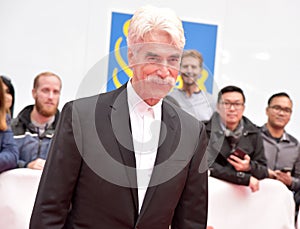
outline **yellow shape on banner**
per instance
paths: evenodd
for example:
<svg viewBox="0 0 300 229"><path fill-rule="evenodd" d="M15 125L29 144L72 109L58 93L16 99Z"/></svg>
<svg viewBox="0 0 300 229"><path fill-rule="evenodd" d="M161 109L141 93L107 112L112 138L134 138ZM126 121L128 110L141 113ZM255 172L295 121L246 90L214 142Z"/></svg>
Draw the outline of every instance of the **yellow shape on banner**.
<svg viewBox="0 0 300 229"><path fill-rule="evenodd" d="M199 89L204 90L202 91L207 91L205 84L206 79L207 81L208 75L208 71L204 69L203 68L201 75L201 76L197 81L197 82ZM182 77L183 76L179 75L176 82L177 86L177 88L180 88L180 90L183 86L183 82Z"/></svg>
<svg viewBox="0 0 300 229"><path fill-rule="evenodd" d="M112 76L113 82L116 88L118 88L122 86L122 85L119 80L117 75L118 71L118 68L114 68L113 73L113 78Z"/></svg>
<svg viewBox="0 0 300 229"><path fill-rule="evenodd" d="M119 37L117 41L116 40L115 49L114 47L115 53L114 51L115 57L117 62L121 68L126 74L128 77L132 77L132 73L133 74L131 70L124 60L123 59L120 53L120 45L122 41L122 37Z"/></svg>

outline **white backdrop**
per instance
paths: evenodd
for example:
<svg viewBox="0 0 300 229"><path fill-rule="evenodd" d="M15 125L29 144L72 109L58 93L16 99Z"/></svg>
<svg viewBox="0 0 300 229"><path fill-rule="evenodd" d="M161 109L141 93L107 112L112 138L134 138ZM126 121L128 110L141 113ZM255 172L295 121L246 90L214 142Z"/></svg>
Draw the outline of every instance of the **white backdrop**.
<svg viewBox="0 0 300 229"><path fill-rule="evenodd" d="M105 59L109 51L110 24L112 11L131 13L140 6L147 4L170 7L174 9L183 20L198 22L210 22L219 26L215 71L215 92L222 87L231 84L237 85L243 89L246 95L246 108L245 115L258 125L262 125L266 120L265 109L267 100L271 94L281 91L288 91L294 102L294 110L291 121L286 128L300 140L300 110L298 106L300 98L300 91L297 84L297 77L300 71L299 57L300 49L300 1L296 0L185 0L132 0L128 1L120 0L101 1L97 0L26 0L22 1L14 0L0 0L0 74L5 74L12 78L16 92L15 116L25 105L32 103L31 90L34 76L43 71L53 71L62 77L63 85L60 107L66 102L75 98L81 81L92 67L100 60ZM106 69L105 66L94 85L100 91L106 81Z"/></svg>

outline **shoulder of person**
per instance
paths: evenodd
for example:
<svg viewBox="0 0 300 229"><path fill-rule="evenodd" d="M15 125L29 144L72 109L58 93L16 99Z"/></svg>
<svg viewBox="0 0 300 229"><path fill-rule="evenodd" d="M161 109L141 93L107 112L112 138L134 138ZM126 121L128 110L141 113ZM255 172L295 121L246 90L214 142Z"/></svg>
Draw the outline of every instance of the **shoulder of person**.
<svg viewBox="0 0 300 229"><path fill-rule="evenodd" d="M285 132L285 133L289 139L289 140L293 142L297 145L299 146L299 142L298 139L289 133Z"/></svg>
<svg viewBox="0 0 300 229"><path fill-rule="evenodd" d="M244 116L243 116L244 126L246 130L247 128L248 132L260 132L260 128L257 124L253 123L250 119Z"/></svg>

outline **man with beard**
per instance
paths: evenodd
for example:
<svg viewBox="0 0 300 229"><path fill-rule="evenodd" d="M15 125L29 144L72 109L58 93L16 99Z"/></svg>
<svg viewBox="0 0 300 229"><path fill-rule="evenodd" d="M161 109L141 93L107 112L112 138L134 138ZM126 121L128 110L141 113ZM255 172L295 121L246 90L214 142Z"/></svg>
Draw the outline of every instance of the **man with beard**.
<svg viewBox="0 0 300 229"><path fill-rule="evenodd" d="M168 95L174 98L178 102L180 107L187 112L195 117L200 121L209 120L215 110L215 106L216 102L212 95L200 89L197 80L202 77L203 63L203 58L200 52L196 50L185 50L181 58L180 70L183 83L182 89L176 88Z"/></svg>
<svg viewBox="0 0 300 229"><path fill-rule="evenodd" d="M12 122L11 126L14 133L14 137L17 143L19 149L20 155L18 163L18 167L23 168L39 169L39 170L43 169L52 137L59 117L59 112L58 107L61 88L61 78L52 72L43 72L35 77L32 91L32 95L35 101L35 105L30 105L25 107Z"/></svg>

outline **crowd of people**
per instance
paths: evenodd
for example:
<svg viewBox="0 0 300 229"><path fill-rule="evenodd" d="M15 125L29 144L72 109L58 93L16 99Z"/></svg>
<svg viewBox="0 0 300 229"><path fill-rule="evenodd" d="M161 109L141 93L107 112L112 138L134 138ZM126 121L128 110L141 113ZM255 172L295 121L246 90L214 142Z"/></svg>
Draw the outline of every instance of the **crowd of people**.
<svg viewBox="0 0 300 229"><path fill-rule="evenodd" d="M59 112L58 108L61 86L61 79L55 74L51 72L43 72L35 77L33 85L32 94L35 101L35 105L28 105L14 118L13 114L14 110L15 94L14 86L9 78L5 76L1 76L1 89L0 93L1 111L1 129L2 135L0 159L0 171L17 168L43 169L47 156L54 131L59 118Z"/></svg>
<svg viewBox="0 0 300 229"><path fill-rule="evenodd" d="M265 178L277 179L285 185L294 193L297 212L300 201L300 149L298 140L284 130L291 117L293 108L293 101L286 92L277 92L270 97L266 106L266 123L260 127L244 116L246 98L242 89L234 85L225 86L218 93L216 100L207 92L199 88L197 81L201 76L204 59L197 50L183 50L185 44L184 31L180 19L169 9L146 6L136 11L129 26L127 42L128 46L128 62L133 71L133 77L119 89L93 97L68 102L60 115L58 108L62 83L59 76L51 72L42 72L34 78L32 93L35 104L26 106L18 115L14 116L15 93L11 80L5 76L0 77L0 172L17 168L26 168L44 170L31 219L31 228L74 228L78 225L83 225L87 228L94 228L99 224L106 228L166 228L170 225L174 228L206 228L207 211L208 175L239 185L249 186L252 192L259 191L259 181ZM175 82L180 73L183 83L182 88L174 88Z"/></svg>

